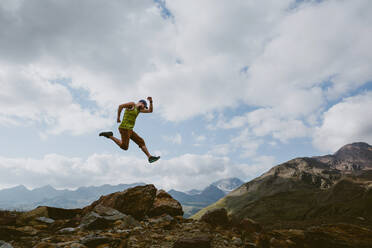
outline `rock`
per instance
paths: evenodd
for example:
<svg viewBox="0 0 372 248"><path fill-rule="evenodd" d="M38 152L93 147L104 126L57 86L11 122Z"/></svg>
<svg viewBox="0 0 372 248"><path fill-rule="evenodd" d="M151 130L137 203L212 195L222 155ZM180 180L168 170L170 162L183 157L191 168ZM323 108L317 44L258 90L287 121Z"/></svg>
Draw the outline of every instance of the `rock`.
<svg viewBox="0 0 372 248"><path fill-rule="evenodd" d="M42 216L43 217L40 217L36 218L36 220L47 224L51 224L55 222L53 219Z"/></svg>
<svg viewBox="0 0 372 248"><path fill-rule="evenodd" d="M98 214L94 212L90 212L83 217L79 226L79 228L85 229L88 230L92 230L105 229L111 226L112 222L104 218Z"/></svg>
<svg viewBox="0 0 372 248"><path fill-rule="evenodd" d="M100 215L107 220L114 221L121 219L123 219L128 215L126 215L115 209L101 205L100 204L94 207L94 212L95 212Z"/></svg>
<svg viewBox="0 0 372 248"><path fill-rule="evenodd" d="M50 218L56 220L67 219L71 219L75 217L81 213L81 209L68 209L56 208L52 207L40 206L33 210L24 213L20 215L19 221L23 222L26 221L40 217L45 217Z"/></svg>
<svg viewBox="0 0 372 248"><path fill-rule="evenodd" d="M163 214L167 214L171 216L182 216L183 212L181 204L176 200L172 198L173 197L163 190L158 190L151 210L150 211L149 216L159 216Z"/></svg>
<svg viewBox="0 0 372 248"><path fill-rule="evenodd" d="M149 212L153 205L157 190L154 185L146 185L144 186L139 186L128 189L124 191L120 192L113 193L105 196L100 197L100 199L92 203L91 205L84 208L84 213L87 213L94 209L97 205L101 205L115 209L122 213L131 215L135 218L139 220L144 218Z"/></svg>
<svg viewBox="0 0 372 248"><path fill-rule="evenodd" d="M86 248L86 246L82 244L78 243L72 243L70 246L70 248Z"/></svg>
<svg viewBox="0 0 372 248"><path fill-rule="evenodd" d="M229 226L229 220L227 214L227 212L225 208L218 208L220 209L216 209L208 211L201 217L201 221L203 221L212 225L213 226L220 226L225 227Z"/></svg>
<svg viewBox="0 0 372 248"><path fill-rule="evenodd" d="M19 239L21 237L28 236L30 235L22 231L16 230L15 228L5 227L0 226L0 240L8 241L15 240Z"/></svg>
<svg viewBox="0 0 372 248"><path fill-rule="evenodd" d="M119 228L123 229L135 227L140 227L141 225L138 221L131 216L129 215L125 215L125 217L115 222L115 226L117 226Z"/></svg>
<svg viewBox="0 0 372 248"><path fill-rule="evenodd" d="M66 228L64 228L58 231L57 233L63 234L67 234L76 232L78 229L79 228L68 227Z"/></svg>
<svg viewBox="0 0 372 248"><path fill-rule="evenodd" d="M233 237L232 239L232 243L237 246L241 246L243 243L241 239L237 237Z"/></svg>
<svg viewBox="0 0 372 248"><path fill-rule="evenodd" d="M173 248L210 248L211 246L211 238L208 236L199 236L195 237L181 238L174 243Z"/></svg>
<svg viewBox="0 0 372 248"><path fill-rule="evenodd" d="M264 234L260 234L257 240L256 241L256 246L260 248L270 248L270 237Z"/></svg>
<svg viewBox="0 0 372 248"><path fill-rule="evenodd" d="M251 233L254 232L261 232L262 228L260 224L251 219L247 218L243 218L245 219L241 220L237 226L240 231Z"/></svg>
<svg viewBox="0 0 372 248"><path fill-rule="evenodd" d="M153 226L157 228L164 228L168 229L173 222L174 224L174 218L172 216L168 215L165 215L155 218L148 219L151 224Z"/></svg>
<svg viewBox="0 0 372 248"><path fill-rule="evenodd" d="M35 227L31 226L24 226L16 228L17 231L20 231L27 234L31 236L33 236L39 233L39 229L38 231Z"/></svg>
<svg viewBox="0 0 372 248"><path fill-rule="evenodd" d="M0 240L0 248L12 248L14 247L10 244L4 241Z"/></svg>
<svg viewBox="0 0 372 248"><path fill-rule="evenodd" d="M33 248L55 248L56 246L52 244L43 242L41 243L40 243L34 246Z"/></svg>
<svg viewBox="0 0 372 248"><path fill-rule="evenodd" d="M0 211L0 225L15 225L16 223L16 218L17 218L16 214L8 211Z"/></svg>
<svg viewBox="0 0 372 248"><path fill-rule="evenodd" d="M81 243L86 246L90 248L90 247L94 248L100 245L105 244L113 243L114 239L107 237L101 236L89 235L81 239ZM112 246L107 246L110 247ZM120 241L119 242L120 244Z"/></svg>
<svg viewBox="0 0 372 248"><path fill-rule="evenodd" d="M256 248L257 247L255 243L247 242L246 242L244 247L247 248Z"/></svg>

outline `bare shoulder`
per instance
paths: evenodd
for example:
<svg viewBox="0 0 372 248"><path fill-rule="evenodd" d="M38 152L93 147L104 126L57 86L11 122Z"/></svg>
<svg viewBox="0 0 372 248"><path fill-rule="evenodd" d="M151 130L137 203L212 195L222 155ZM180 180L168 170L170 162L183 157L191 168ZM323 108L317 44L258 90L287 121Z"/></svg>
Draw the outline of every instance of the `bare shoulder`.
<svg viewBox="0 0 372 248"><path fill-rule="evenodd" d="M123 108L132 108L136 105L135 104L134 102L126 102L128 103L121 104L120 107Z"/></svg>

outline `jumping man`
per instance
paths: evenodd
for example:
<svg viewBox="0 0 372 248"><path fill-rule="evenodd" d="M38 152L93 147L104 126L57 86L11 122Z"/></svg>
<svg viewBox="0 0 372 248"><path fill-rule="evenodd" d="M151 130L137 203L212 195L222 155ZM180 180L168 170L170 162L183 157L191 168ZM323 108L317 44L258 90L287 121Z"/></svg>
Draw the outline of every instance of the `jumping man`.
<svg viewBox="0 0 372 248"><path fill-rule="evenodd" d="M117 116L117 122L121 123L118 129L121 135L121 141L113 136L113 132L109 131L110 132L101 132L98 136L103 136L112 140L121 148L124 150L128 150L129 144L129 139L132 139L141 149L147 156L150 163L157 161L161 156L152 156L148 151L144 141L133 129L135 124L136 119L139 113L153 113L153 107L152 96L147 98L150 103L149 110L147 107L147 102L144 100L140 100L137 104L133 102L129 102L124 104L119 105ZM123 108L125 108L124 116L122 122L120 119L121 113Z"/></svg>

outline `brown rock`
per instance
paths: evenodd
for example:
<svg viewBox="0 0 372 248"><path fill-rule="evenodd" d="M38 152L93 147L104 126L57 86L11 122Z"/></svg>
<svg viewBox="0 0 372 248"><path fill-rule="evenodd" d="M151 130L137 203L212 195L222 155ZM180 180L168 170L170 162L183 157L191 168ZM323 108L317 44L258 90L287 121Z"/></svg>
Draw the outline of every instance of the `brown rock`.
<svg viewBox="0 0 372 248"><path fill-rule="evenodd" d="M183 212L181 204L166 192L163 190L158 190L154 201L152 209L150 211L149 215L152 216L159 216L163 214L167 214L171 216L182 216Z"/></svg>
<svg viewBox="0 0 372 248"><path fill-rule="evenodd" d="M10 244L4 241L0 240L0 247L3 248L12 248L14 247Z"/></svg>
<svg viewBox="0 0 372 248"><path fill-rule="evenodd" d="M94 202L83 210L84 213L88 213L96 207L94 206L100 205L112 208L117 210L122 213L131 215L137 219L141 219L148 214L153 204L156 194L157 190L154 185L146 185L144 186L139 186L128 189L124 191L120 192L113 193L105 196L100 197L100 199Z"/></svg>
<svg viewBox="0 0 372 248"><path fill-rule="evenodd" d="M0 211L0 225L15 225L16 223L16 217L17 219L16 213L13 213L9 211Z"/></svg>
<svg viewBox="0 0 372 248"><path fill-rule="evenodd" d="M75 217L81 213L81 209L67 209L50 207L44 206L40 206L33 210L21 214L19 219L21 222L26 221L40 217L45 217L50 218L56 220L67 219L71 219Z"/></svg>
<svg viewBox="0 0 372 248"><path fill-rule="evenodd" d="M260 234L257 240L256 241L256 246L260 248L270 248L270 238L271 240L270 236L264 234Z"/></svg>
<svg viewBox="0 0 372 248"><path fill-rule="evenodd" d="M247 233L257 232L261 232L262 228L260 224L251 219L247 218L243 218L245 219L241 220L237 227L238 227L240 231L249 232Z"/></svg>
<svg viewBox="0 0 372 248"><path fill-rule="evenodd" d="M229 220L227 214L227 212L225 208L218 208L220 209L216 209L208 211L201 217L201 221L203 221L212 225L213 226L220 226L225 227L229 226Z"/></svg>
<svg viewBox="0 0 372 248"><path fill-rule="evenodd" d="M82 218L81 223L79 227L83 229L90 230L94 230L105 229L111 226L111 221L107 220L98 214L94 212L90 212Z"/></svg>
<svg viewBox="0 0 372 248"><path fill-rule="evenodd" d="M56 246L49 243L43 242L41 243L40 243L34 246L33 248L55 248Z"/></svg>
<svg viewBox="0 0 372 248"><path fill-rule="evenodd" d="M107 243L108 247L113 247L109 245L114 242L116 243L120 243L120 241L119 240L115 240L109 237L102 236L98 235L89 235L87 236L82 238L81 241L82 244L90 248L96 248L96 247Z"/></svg>
<svg viewBox="0 0 372 248"><path fill-rule="evenodd" d="M211 246L211 238L208 236L199 236L195 237L187 237L181 238L176 241L173 246L173 248L210 248Z"/></svg>
<svg viewBox="0 0 372 248"><path fill-rule="evenodd" d="M20 238L20 237L29 236L29 234L23 231L17 230L14 228L4 227L0 226L0 240L8 241L12 240L16 240Z"/></svg>

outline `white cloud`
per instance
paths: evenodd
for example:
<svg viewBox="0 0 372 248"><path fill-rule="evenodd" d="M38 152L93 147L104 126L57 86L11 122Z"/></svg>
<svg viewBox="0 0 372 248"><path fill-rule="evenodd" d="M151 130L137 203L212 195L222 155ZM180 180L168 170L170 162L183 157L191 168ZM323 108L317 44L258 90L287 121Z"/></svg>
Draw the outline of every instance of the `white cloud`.
<svg viewBox="0 0 372 248"><path fill-rule="evenodd" d="M163 138L164 140L173 144L178 144L178 145L182 144L182 137L180 133L178 133L174 136L163 136Z"/></svg>
<svg viewBox="0 0 372 248"><path fill-rule="evenodd" d="M368 45L372 42L372 35L370 25L372 18L368 13L372 10L372 3L366 1L324 1L320 3L307 4L291 13L282 19L276 30L277 36L265 46L265 50L248 69L248 76L250 84L246 91L247 102L252 104L276 106L290 115L305 115L316 111L324 101L321 86L322 82L329 81L333 83L331 89L325 92L329 98L337 98L349 90L354 89L365 83L372 78L372 72L368 69L371 65L372 52Z"/></svg>
<svg viewBox="0 0 372 248"><path fill-rule="evenodd" d="M239 151L240 155L241 158L256 157L257 155L257 151L259 147L263 142L263 140L255 138L252 134L249 129L246 128L239 132L237 136L231 139L230 143L235 149Z"/></svg>
<svg viewBox="0 0 372 248"><path fill-rule="evenodd" d="M347 98L332 107L326 112L324 113L322 125L316 129L314 136L314 146L323 151L332 153L344 145L349 143L361 141L369 143L372 143L372 116L371 112L372 100L372 92L367 92L362 94Z"/></svg>
<svg viewBox="0 0 372 248"><path fill-rule="evenodd" d="M278 1L241 1L226 5L226 1L167 1L167 5L175 19L163 19L155 3L149 0L127 1L112 1L104 4L99 0L77 2L72 0L60 2L35 1L18 1L16 5L4 0L0 5L0 43L1 63L15 68L10 76L16 78L19 66L31 65L48 79L58 77L72 78L71 88L84 88L102 111L112 110L121 101L140 99L148 95L153 95L157 110L165 118L173 121L184 120L200 114L208 114L229 107L235 108L243 101L249 105L265 108L274 108L284 114L294 128L303 128L297 120L304 117L314 119L328 99L336 99L349 90L356 88L372 78L371 66L372 52L369 45L372 41L370 29L372 4L368 0L344 1L331 0L320 3L306 3L295 9L289 10L294 0ZM54 129L57 133L76 117L64 115L66 119L59 121L63 127ZM294 134L276 133L280 140L290 139ZM322 82L332 80L331 88L323 89ZM68 112L72 115L77 110L73 108ZM16 92L14 97L24 97ZM32 83L32 79L26 79L26 83ZM246 66L246 72L240 72ZM37 119L41 115L32 115Z"/></svg>
<svg viewBox="0 0 372 248"><path fill-rule="evenodd" d="M31 67L10 67L2 65L0 72L0 83L2 90L0 94L0 124L7 125L11 124L16 125L29 125L33 123L43 123L48 127L44 134L59 134L67 131L76 135L83 133L92 131L110 124L110 119L104 117L98 110L85 109L75 102L69 90L64 86L60 84L50 82Z"/></svg>
<svg viewBox="0 0 372 248"><path fill-rule="evenodd" d="M186 190L194 188L202 188L208 185L217 179L230 177L251 178L262 172L267 168L267 164L272 163L271 158L264 158L251 166L246 164L235 164L226 157L216 157L209 155L203 155L187 154L167 160L159 160L156 165L150 165L144 159L140 159L133 157L108 154L94 154L86 159L67 157L55 154L49 154L40 159L22 158L12 158L0 157L0 175L1 187L9 186L21 184L31 188L42 186L48 184L58 188L73 188L81 186L94 185L128 183L139 182L152 183L161 188L169 189L173 188L181 190Z"/></svg>
<svg viewBox="0 0 372 248"><path fill-rule="evenodd" d="M248 129L243 130L243 133L249 131L251 136L261 137L265 136L270 135L274 138L279 140L282 142L286 142L290 139L309 136L311 129L304 124L303 121L296 119L292 118L288 118L288 115L279 111L278 109L266 108L262 108L260 109L245 113L244 115L238 116L234 116L230 121L226 121L224 118L220 119L217 123L217 127L228 129L235 128L239 128L248 126ZM240 135L240 139L249 139L245 133L244 135Z"/></svg>

